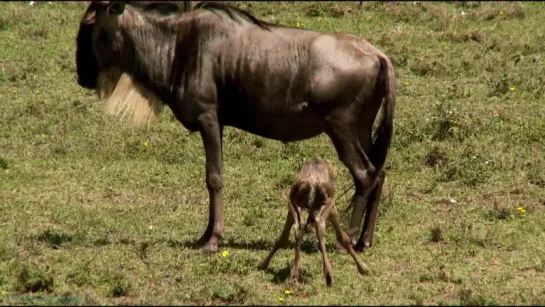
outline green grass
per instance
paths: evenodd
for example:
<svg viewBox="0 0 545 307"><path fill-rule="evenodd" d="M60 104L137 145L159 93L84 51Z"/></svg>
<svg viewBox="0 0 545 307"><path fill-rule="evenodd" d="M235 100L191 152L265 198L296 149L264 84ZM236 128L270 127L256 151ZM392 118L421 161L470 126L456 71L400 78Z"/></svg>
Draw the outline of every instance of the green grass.
<svg viewBox="0 0 545 307"><path fill-rule="evenodd" d="M332 289L326 288L313 232L307 236L302 262L302 285L286 284L293 250L281 250L271 263L270 271L260 272L255 266L265 257L282 228L287 210L287 195L292 178L301 163L318 155L333 160L341 172L336 184L339 194L351 181L326 136L286 145L227 128L225 139L225 238L219 251L228 250L230 255L203 256L191 244L203 231L207 221L208 199L204 179L204 156L199 134L189 134L168 111L148 130L136 129L105 115L94 94L77 86L75 75L75 35L85 4L43 2L32 8L26 2L0 4L0 222L0 303L7 304L426 304L483 305L492 304L545 304L545 223L545 105L545 56L543 52L545 5L531 2L365 3L361 9L355 3L239 3L265 19L330 32L345 31L368 40L390 56L397 70L398 94L395 137L388 163L387 189L381 205L374 246L360 256L374 272L374 276L360 278L349 256L335 252L332 228L328 228L327 240L335 280ZM337 203L342 210L348 202L348 194ZM283 294L288 287L294 294Z"/></svg>

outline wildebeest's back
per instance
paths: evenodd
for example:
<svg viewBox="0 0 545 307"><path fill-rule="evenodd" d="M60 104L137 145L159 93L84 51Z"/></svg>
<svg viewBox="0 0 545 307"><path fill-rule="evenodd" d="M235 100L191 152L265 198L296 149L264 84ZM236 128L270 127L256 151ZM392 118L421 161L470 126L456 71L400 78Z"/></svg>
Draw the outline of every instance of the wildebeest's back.
<svg viewBox="0 0 545 307"><path fill-rule="evenodd" d="M217 54L216 70L217 89L220 106L220 116L225 124L249 131L257 135L286 142L310 138L323 132L322 122L308 107L311 72L306 69L309 59L308 47L317 33L310 31L294 32L298 29L271 28L269 32L251 24L245 25L237 24L233 21L225 22L227 26L219 39L223 41L215 47Z"/></svg>
<svg viewBox="0 0 545 307"><path fill-rule="evenodd" d="M285 113L292 107L308 99L308 86L312 71L308 70L310 52L309 48L315 38L321 34L311 31L304 31L300 29L285 28L272 26L269 32L252 25L238 26L238 30L230 29L229 39L225 43L219 56L220 60L218 64L219 79L223 81L227 90L236 88L236 94L249 101L262 111L273 115ZM267 103L273 101L276 103Z"/></svg>
<svg viewBox="0 0 545 307"><path fill-rule="evenodd" d="M325 34L321 35L314 40L310 49L310 57L312 61L310 65L314 73L310 86L310 90L314 101L319 104L330 103L351 103L354 98L363 93L363 97L370 95L374 92L380 69L380 65L379 56L383 55L379 50L367 42L354 36L339 33L337 34Z"/></svg>
<svg viewBox="0 0 545 307"><path fill-rule="evenodd" d="M375 85L374 80L368 80L377 77L380 67L378 58L359 46L357 40L334 34L326 34L298 28L291 28L271 25L267 30L240 17L236 20L231 19L228 14L199 10L195 19L201 29L195 41L187 41L180 45L180 49L193 49L192 54L178 57L189 59L197 55L202 58L190 60L209 67L215 78L215 87L221 121L226 125L238 128L266 138L289 142L310 138L321 134L324 130L323 116L332 108L357 100L364 101L358 96L361 91L370 92ZM377 112L371 109L370 116ZM201 46L198 50L190 46Z"/></svg>

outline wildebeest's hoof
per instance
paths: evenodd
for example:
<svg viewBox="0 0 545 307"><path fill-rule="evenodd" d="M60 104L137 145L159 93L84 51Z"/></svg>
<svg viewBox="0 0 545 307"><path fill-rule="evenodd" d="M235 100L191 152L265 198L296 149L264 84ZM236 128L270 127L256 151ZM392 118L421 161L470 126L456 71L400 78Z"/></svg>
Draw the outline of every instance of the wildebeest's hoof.
<svg viewBox="0 0 545 307"><path fill-rule="evenodd" d="M370 248L371 244L370 243L366 243L362 242L359 241L354 247L354 251L358 253L360 253Z"/></svg>
<svg viewBox="0 0 545 307"><path fill-rule="evenodd" d="M216 253L218 250L218 245L216 244L210 244L208 243L200 249L201 254L208 255Z"/></svg>

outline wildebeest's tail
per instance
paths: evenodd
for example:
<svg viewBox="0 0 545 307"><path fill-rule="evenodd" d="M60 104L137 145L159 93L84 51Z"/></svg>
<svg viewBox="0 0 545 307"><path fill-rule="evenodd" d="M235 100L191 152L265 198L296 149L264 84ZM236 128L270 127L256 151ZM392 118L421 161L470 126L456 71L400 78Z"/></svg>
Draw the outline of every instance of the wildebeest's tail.
<svg viewBox="0 0 545 307"><path fill-rule="evenodd" d="M389 60L383 56L379 56L380 65L379 76L377 83L376 89L378 96L384 99L382 107L382 117L376 132L368 154L369 159L377 171L381 170L384 166L388 153L393 135L393 131L396 96L396 84L395 73L392 65ZM352 208L353 208L356 194L354 194L348 206L346 207L345 212ZM350 189L355 186L353 185L340 196L345 194Z"/></svg>
<svg viewBox="0 0 545 307"><path fill-rule="evenodd" d="M380 66L379 78L377 84L377 89L384 101L382 108L383 111L381 121L377 129L373 142L369 151L369 159L375 167L377 171L383 168L387 157L393 135L393 131L396 96L396 81L393 66L387 58L379 56Z"/></svg>

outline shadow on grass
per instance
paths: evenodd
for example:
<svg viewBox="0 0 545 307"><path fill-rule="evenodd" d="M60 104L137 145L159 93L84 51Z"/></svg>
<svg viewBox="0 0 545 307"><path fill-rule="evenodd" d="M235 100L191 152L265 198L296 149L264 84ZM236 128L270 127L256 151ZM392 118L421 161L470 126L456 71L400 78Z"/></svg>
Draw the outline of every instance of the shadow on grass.
<svg viewBox="0 0 545 307"><path fill-rule="evenodd" d="M290 266L284 266L283 268L279 269L274 269L268 268L267 267L266 272L272 274L273 276L271 282L278 284L284 283L290 278L291 268Z"/></svg>
<svg viewBox="0 0 545 307"><path fill-rule="evenodd" d="M121 238L114 240L107 238L102 238L90 240L80 235L71 235L63 233L59 233L46 230L45 232L31 238L32 240L36 240L47 244L54 249L76 245L83 246L92 246L99 247L109 245L139 245L137 240L126 238ZM234 249L270 251L274 245L274 241L268 241L261 239L244 241L240 240L225 240L220 242L220 249ZM165 244L170 247L175 248L184 248L198 250L203 246L197 243L197 239L176 240L170 239L157 239L159 240L146 241L145 245ZM303 253L310 254L318 252L317 242L308 239L302 242L301 249ZM333 242L328 242L326 245L327 252L332 253L337 251L336 246ZM285 249L293 250L295 246L293 239Z"/></svg>
<svg viewBox="0 0 545 307"><path fill-rule="evenodd" d="M305 268L300 268L299 275L299 280L296 282L290 278L291 272L291 264L288 263L284 266L280 268L275 269L270 267L265 270L265 272L272 275L271 282L275 284L282 284L286 283L291 284L296 283L305 284L310 282L313 278L312 274L304 269Z"/></svg>
<svg viewBox="0 0 545 307"><path fill-rule="evenodd" d="M272 249L275 241L267 241L260 239L259 240L247 241L243 241L227 240L220 242L219 249L231 248L236 249L256 250L268 251ZM191 249L199 249L203 246L199 244L198 245L197 240L185 240L181 241L173 240L167 240L166 243L169 247L179 247ZM301 248L302 252L309 254L318 252L318 248L317 243L307 241L303 241ZM331 253L336 251L336 247L335 244L328 243L330 244L326 244L326 250ZM295 248L295 242L290 242L288 246L284 248L292 250Z"/></svg>

